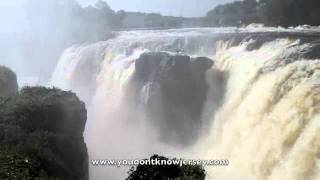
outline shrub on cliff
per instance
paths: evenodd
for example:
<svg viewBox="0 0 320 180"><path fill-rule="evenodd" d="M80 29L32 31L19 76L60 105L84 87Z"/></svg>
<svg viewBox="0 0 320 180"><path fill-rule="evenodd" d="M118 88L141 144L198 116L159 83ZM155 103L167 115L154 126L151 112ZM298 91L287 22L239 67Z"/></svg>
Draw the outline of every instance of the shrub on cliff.
<svg viewBox="0 0 320 180"><path fill-rule="evenodd" d="M56 89L49 89L42 87L27 87L22 89L19 95L12 97L10 101L6 103L5 110L5 115L4 119L6 119L8 123L12 124L13 123L18 125L23 129L30 132L39 131L47 131L51 133L55 133L66 134L74 136L82 136L86 121L86 111L84 103L80 101L76 95L70 92L67 92Z"/></svg>
<svg viewBox="0 0 320 180"><path fill-rule="evenodd" d="M84 128L86 121L86 109L84 103L79 100L75 94L55 89L50 89L42 87L26 87L18 94L9 98L0 104L0 161L5 162L0 164L0 179L38 179L44 180L57 178L63 180L88 180L88 158L86 146L84 142L83 135ZM24 178L15 178L18 176Z"/></svg>
<svg viewBox="0 0 320 180"><path fill-rule="evenodd" d="M191 166L193 165L181 165L183 166L177 165L139 165L135 167L132 167L128 173L129 175L127 179L125 180L165 180L169 179L184 180L204 180L206 175L205 176L205 171L201 166L197 165ZM166 160L164 161L170 160L167 158L162 156L156 155L152 155L154 156L150 157L150 161L153 160Z"/></svg>
<svg viewBox="0 0 320 180"><path fill-rule="evenodd" d="M0 150L0 179L3 180L13 180L11 179L20 180L60 180L57 178L49 177L42 169L40 166L39 160L36 158L26 154L22 154L12 151L10 151Z"/></svg>

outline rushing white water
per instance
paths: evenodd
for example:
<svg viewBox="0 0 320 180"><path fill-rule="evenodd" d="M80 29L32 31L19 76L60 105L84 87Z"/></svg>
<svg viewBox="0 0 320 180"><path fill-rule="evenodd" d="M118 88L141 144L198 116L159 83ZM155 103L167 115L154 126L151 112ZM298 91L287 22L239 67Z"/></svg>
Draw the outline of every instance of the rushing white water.
<svg viewBox="0 0 320 180"><path fill-rule="evenodd" d="M119 159L145 158L155 153L179 157L191 157L204 159L225 158L231 162L229 167L207 167L208 179L255 179L259 180L302 179L319 179L320 129L319 116L320 94L320 60L312 59L304 59L302 55L312 48L312 44L302 43L298 40L284 37L266 41L252 50L248 50L255 40L243 39L235 44L230 43L232 38L219 38L226 35L234 36L251 33L274 32L291 33L295 32L316 33L320 29L302 27L289 29L279 28L247 27L249 28L197 29L188 29L157 31L132 31L119 33L116 38L91 45L71 47L64 52L54 73L51 84L66 89L70 89L78 93L80 97L86 101L89 112L89 118L86 130L86 140L89 150L90 159ZM163 51L194 56L205 56L215 60L215 65L207 73L207 82L210 86L202 117L210 122L204 124L202 136L192 147L181 148L158 140L157 129L149 121L144 112L131 107L125 94L131 90L130 81L135 71L135 63L141 54L151 51ZM126 175L127 168L118 169L103 167L91 167L90 172L91 179L98 180L104 178L123 179ZM225 97L222 104L215 103L215 96L221 96L216 77L222 74L227 74L225 81L226 87ZM141 90L142 98L148 96L147 85ZM217 43L222 40L229 42Z"/></svg>
<svg viewBox="0 0 320 180"><path fill-rule="evenodd" d="M223 157L229 159L231 165L227 168L219 169L212 168L208 170L210 175L216 179L247 179L270 180L290 179L294 180L309 179L319 179L320 127L319 119L320 91L320 60L299 59L286 65L285 61L290 53L297 53L309 48L309 45L298 45L296 41L283 39L264 44L260 49L250 52L245 50L246 44L236 47L226 48L222 46L218 51L216 56L217 64L222 70L230 73L227 88L227 96L224 104L214 118L214 124L209 138L205 142L200 142L208 158L219 158Z"/></svg>

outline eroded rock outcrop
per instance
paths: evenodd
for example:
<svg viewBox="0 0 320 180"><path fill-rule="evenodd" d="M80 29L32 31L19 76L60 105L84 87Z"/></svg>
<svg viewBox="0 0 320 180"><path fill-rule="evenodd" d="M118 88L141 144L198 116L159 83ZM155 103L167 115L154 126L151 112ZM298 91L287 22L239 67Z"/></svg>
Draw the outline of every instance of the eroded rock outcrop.
<svg viewBox="0 0 320 180"><path fill-rule="evenodd" d="M2 66L0 66L0 96L8 96L16 94L18 91L18 86L16 74L10 69L6 67Z"/></svg>

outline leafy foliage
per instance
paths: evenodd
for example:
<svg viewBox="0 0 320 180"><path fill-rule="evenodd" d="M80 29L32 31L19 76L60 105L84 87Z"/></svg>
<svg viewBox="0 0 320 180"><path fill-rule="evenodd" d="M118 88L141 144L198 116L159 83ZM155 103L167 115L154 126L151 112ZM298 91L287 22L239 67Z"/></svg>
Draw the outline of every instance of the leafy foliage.
<svg viewBox="0 0 320 180"><path fill-rule="evenodd" d="M237 1L235 2L217 6L216 8L212 10L207 13L207 22L209 25L216 26L232 26L251 23L255 22L257 19L257 14L256 7L257 9L257 4L256 0L245 0L243 1Z"/></svg>
<svg viewBox="0 0 320 180"><path fill-rule="evenodd" d="M205 176L205 171L202 167L197 165L193 166L189 165L184 165L180 167L179 165L166 165L162 166L158 165L139 165L136 167L132 167L128 173L129 175L126 180L165 180L169 179L176 180L204 180L206 175ZM157 155L153 155L150 159L151 160L169 160L168 158L161 156Z"/></svg>
<svg viewBox="0 0 320 180"><path fill-rule="evenodd" d="M39 159L36 158L29 155L17 153L13 151L0 150L0 179L5 180L19 179L24 180L60 180L57 178L49 177L42 169L39 162Z"/></svg>
<svg viewBox="0 0 320 180"><path fill-rule="evenodd" d="M42 87L26 87L14 96L10 97L4 102L0 106L0 179L24 179L53 180L57 179L80 180L84 180L88 179L88 159L86 146L82 135L86 119L86 110L84 104L73 93L63 91L56 89L50 89Z"/></svg>
<svg viewBox="0 0 320 180"><path fill-rule="evenodd" d="M259 3L259 9L261 13L261 21L268 25L272 25L293 26L305 24L312 25L320 25L320 2L316 0L261 0Z"/></svg>
<svg viewBox="0 0 320 180"><path fill-rule="evenodd" d="M217 6L217 7L207 13L206 21L209 25L216 26L234 26L247 25L251 23L262 23L271 26L293 26L306 24L313 25L320 25L320 2L316 0L259 0L261 1L253 0L244 0Z"/></svg>

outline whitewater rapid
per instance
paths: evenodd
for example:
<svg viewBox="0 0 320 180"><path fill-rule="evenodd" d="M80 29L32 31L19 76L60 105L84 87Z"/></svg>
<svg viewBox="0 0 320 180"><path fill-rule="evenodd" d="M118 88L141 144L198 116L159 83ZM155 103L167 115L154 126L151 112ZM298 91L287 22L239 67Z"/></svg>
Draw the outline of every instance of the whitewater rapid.
<svg viewBox="0 0 320 180"><path fill-rule="evenodd" d="M226 167L206 167L207 179L229 179L277 180L284 179L297 180L306 179L315 180L320 179L320 121L319 117L320 93L320 60L316 53L319 28L298 27L289 29L279 28L249 27L245 28L209 28L145 31L130 31L118 33L115 38L99 43L84 45L76 45L66 50L61 57L53 75L50 84L66 90L73 90L85 101L88 108L89 118L85 133L90 159L104 159L108 158L119 159L145 158L155 153L175 157L210 159L229 159L230 165ZM133 107L126 96L131 89L130 83L135 73L137 60L143 54L151 52L168 52L175 55L188 55L192 57L207 57L214 60L214 65L206 73L206 82L209 87L201 118L201 136L190 146L183 147L160 141L157 127L153 125L141 109ZM105 167L90 167L90 178L96 180L104 178L125 179L128 168L117 169ZM145 85L140 92L142 101L152 96L147 89L154 86ZM222 102L217 103L217 97L223 97Z"/></svg>

